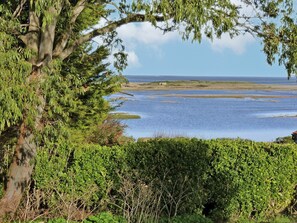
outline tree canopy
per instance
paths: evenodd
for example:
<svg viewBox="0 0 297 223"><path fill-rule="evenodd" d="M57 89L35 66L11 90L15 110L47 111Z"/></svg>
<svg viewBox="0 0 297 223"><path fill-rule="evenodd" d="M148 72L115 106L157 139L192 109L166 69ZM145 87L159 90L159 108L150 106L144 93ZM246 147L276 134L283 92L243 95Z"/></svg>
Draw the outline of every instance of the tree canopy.
<svg viewBox="0 0 297 223"><path fill-rule="evenodd" d="M0 2L0 87L0 139L4 142L4 138L13 136L15 140L6 140L14 149L14 154L6 179L7 183L5 192L0 203L0 216L15 211L25 187L29 181L34 165L32 161L36 155L37 149L41 147L53 132L49 129L56 129L62 126L67 126L83 129L87 128L94 122L98 122L103 119L106 112L109 108L102 96L118 91L120 84L120 74L126 65L126 57L122 43L116 32L117 28L128 23L147 22L167 33L177 29L184 40L201 41L204 36L211 39L220 38L223 33L229 33L231 37L248 32L260 38L263 44L263 49L267 56L267 60L270 64L277 60L286 67L289 76L297 73L297 30L296 19L292 0L241 0L239 5L230 0L135 0L131 1L123 0L112 1L103 0L8 0ZM111 67L106 59L114 52L115 62ZM242 7L249 7L253 13L243 14ZM101 39L99 47L94 45L95 37ZM7 148L2 145L2 149Z"/></svg>

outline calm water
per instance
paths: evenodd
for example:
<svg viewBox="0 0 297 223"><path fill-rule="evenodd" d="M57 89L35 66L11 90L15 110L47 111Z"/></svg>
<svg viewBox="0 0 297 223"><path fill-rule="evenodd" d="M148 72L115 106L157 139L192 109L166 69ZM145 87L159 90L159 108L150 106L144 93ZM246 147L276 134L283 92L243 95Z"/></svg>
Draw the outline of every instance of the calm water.
<svg viewBox="0 0 297 223"><path fill-rule="evenodd" d="M297 81L296 77L291 77L289 80L285 77L224 77L202 76L147 76L135 75L131 76L127 75L126 78L131 82L145 82L162 81L183 80L192 80L213 81L235 81L252 82L260 84L283 84L288 85L297 84Z"/></svg>
<svg viewBox="0 0 297 223"><path fill-rule="evenodd" d="M177 91L174 90L170 91L138 91L130 92L135 96L124 96L128 99L117 111L126 112L140 115L141 119L124 121L128 126L126 134L136 138L162 135L175 136L183 136L203 138L220 138L225 137L234 138L238 137L256 140L257 141L271 141L278 137L290 135L292 131L297 130L297 118L293 117L297 114L297 98L276 98L254 99L247 97L250 95L270 95L297 96L297 92L265 91L232 91L210 90L199 90ZM241 99L229 98L190 98L178 97L179 94L195 95L204 94L246 94L247 96ZM273 79L268 83L283 82L278 79ZM256 78L254 81L265 81Z"/></svg>

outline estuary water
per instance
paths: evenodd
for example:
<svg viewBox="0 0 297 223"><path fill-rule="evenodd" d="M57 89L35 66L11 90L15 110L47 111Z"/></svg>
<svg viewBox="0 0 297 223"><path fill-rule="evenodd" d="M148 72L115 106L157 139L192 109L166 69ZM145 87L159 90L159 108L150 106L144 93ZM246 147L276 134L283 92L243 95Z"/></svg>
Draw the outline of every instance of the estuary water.
<svg viewBox="0 0 297 223"><path fill-rule="evenodd" d="M251 82L261 84L279 84L292 85L297 84L297 79L296 77L292 77L289 79L285 77L239 77L217 76L152 76L146 75L148 76L142 75L126 75L128 76L124 76L128 79L129 82L144 82L163 81L184 80L191 80L212 81L232 81Z"/></svg>
<svg viewBox="0 0 297 223"><path fill-rule="evenodd" d="M297 129L297 92L291 91L238 91L216 90L173 90L169 91L128 91L135 96L125 96L125 100L122 106L117 109L117 112L123 112L140 115L142 119L129 120L121 121L127 125L126 134L135 138L144 137L152 137L161 135L170 136L181 136L202 138L206 139L213 138L237 138L237 137L259 141L273 141L278 137L287 136ZM295 80L287 81L287 78L274 78L270 79L260 78L236 78L236 81L249 81L268 84L296 84ZM159 77L136 76L132 78L128 77L131 81L141 82L148 81L165 81L166 77L162 79ZM197 79L201 80L207 77L190 77L175 77L177 81L183 79L190 80ZM234 79L209 77L203 80L234 81ZM230 97L214 98L206 97L202 98L198 95L227 95ZM244 95L240 98L232 97L232 95ZM250 97L255 94L258 97ZM120 95L114 95L115 98Z"/></svg>

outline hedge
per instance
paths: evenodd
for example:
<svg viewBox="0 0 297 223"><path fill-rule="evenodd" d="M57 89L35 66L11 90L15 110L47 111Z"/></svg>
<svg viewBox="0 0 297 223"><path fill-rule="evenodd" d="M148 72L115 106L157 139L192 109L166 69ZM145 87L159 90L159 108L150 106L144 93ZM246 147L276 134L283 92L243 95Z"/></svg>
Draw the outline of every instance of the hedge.
<svg viewBox="0 0 297 223"><path fill-rule="evenodd" d="M170 217L195 214L211 217L214 221L225 220L239 221L241 219L265 219L288 209L295 199L297 180L297 149L296 145L269 143L261 143L239 139L233 140L229 139L207 140L178 138L174 139L156 139L145 142L136 142L120 147L102 147L95 145L81 145L71 149L66 145L54 151L50 150L44 150L39 153L34 174L34 188L52 194L44 200L48 209L58 203L61 193L80 202L76 204L84 203L84 208L90 209L96 207L101 210L110 208L109 204L122 207L124 197L122 191L128 179L134 185L140 185L147 190L152 190L155 195L159 195L158 211L160 215ZM143 193L137 186L137 193ZM120 208L113 210L124 211Z"/></svg>

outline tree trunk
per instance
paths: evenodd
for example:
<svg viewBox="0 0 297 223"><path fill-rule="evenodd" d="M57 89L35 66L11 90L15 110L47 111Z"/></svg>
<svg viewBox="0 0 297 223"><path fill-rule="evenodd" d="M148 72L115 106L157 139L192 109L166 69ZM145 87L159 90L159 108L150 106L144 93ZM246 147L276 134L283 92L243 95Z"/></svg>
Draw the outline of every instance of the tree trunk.
<svg viewBox="0 0 297 223"><path fill-rule="evenodd" d="M25 116L23 119L23 123L20 128L18 141L15 150L14 156L7 175L7 182L4 195L0 201L0 220L6 215L15 213L21 201L23 193L31 179L32 172L34 167L34 162L37 151L37 145L35 141L35 137L33 131L25 125ZM37 53L37 58L33 58L30 60L33 68L31 73L27 80L27 85L36 84L36 95L39 99L40 104L36 107L37 111L37 115L35 118L35 130L42 131L42 125L41 120L44 110L45 104L45 100L41 91L40 86L45 75L41 73L41 67L48 65L52 58L53 49L55 37L55 30L58 16L62 8L62 2L60 5L56 5L56 7L51 7L47 10L53 17L50 23L45 26L44 29L39 29L40 25L40 21L33 9L30 13L30 22L29 31L27 35L21 37L22 41L27 45L27 47ZM27 114L25 110L23 114Z"/></svg>
<svg viewBox="0 0 297 223"><path fill-rule="evenodd" d="M20 133L16 147L15 152L12 163L11 163L7 177L7 182L4 195L0 202L0 218L2 218L6 215L15 213L21 201L22 195L28 184L31 178L31 176L34 166L34 159L36 155L37 146L34 142L34 136L31 131L27 129L23 123L20 129Z"/></svg>
<svg viewBox="0 0 297 223"><path fill-rule="evenodd" d="M7 181L5 189L4 194L0 201L0 220L7 215L15 213L21 201L23 193L31 179L32 172L34 167L35 159L37 152L37 145L35 141L35 137L33 131L25 125L25 118L24 118L19 130L18 140L16 145L14 154L12 162L10 165L7 176ZM42 130L42 125L41 121L45 105L45 100L43 96L38 87L37 86L36 93L39 99L39 104L36 108L37 110L37 114L35 118L35 130L40 131ZM33 69L28 79L28 83L36 81L40 83L42 79L40 69Z"/></svg>

